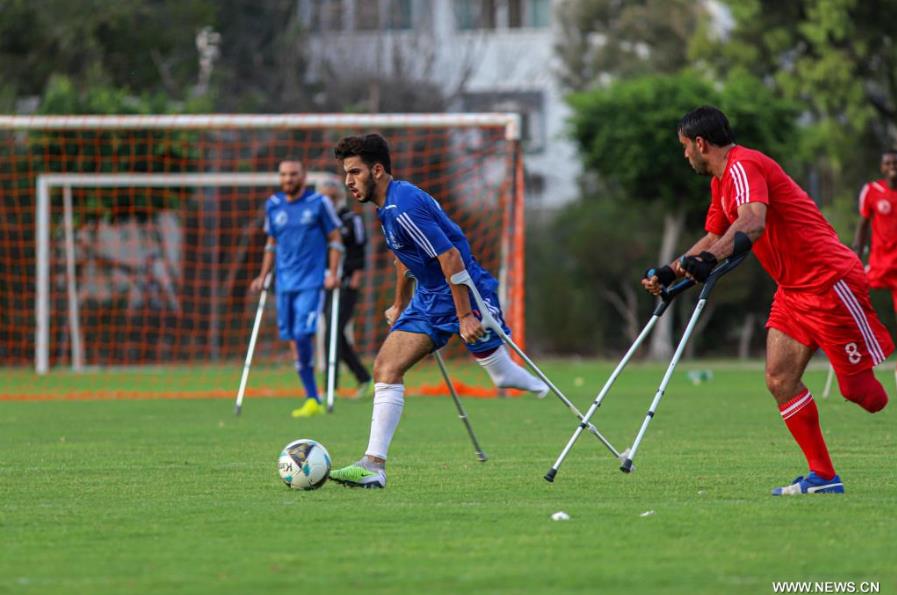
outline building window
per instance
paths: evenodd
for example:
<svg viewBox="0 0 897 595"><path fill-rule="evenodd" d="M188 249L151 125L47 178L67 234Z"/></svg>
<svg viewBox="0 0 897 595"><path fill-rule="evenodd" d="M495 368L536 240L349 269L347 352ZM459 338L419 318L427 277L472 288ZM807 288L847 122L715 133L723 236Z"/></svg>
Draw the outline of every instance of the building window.
<svg viewBox="0 0 897 595"><path fill-rule="evenodd" d="M544 149L546 141L544 99L542 91L526 91L522 92L477 92L465 93L462 100L464 112L513 112L521 115L521 139L525 151L529 153L538 153Z"/></svg>
<svg viewBox="0 0 897 595"><path fill-rule="evenodd" d="M386 0L385 15L386 28L390 30L407 30L412 29L413 19L413 5L412 0Z"/></svg>
<svg viewBox="0 0 897 595"><path fill-rule="evenodd" d="M496 22L496 0L454 0L454 9L457 29L464 31L483 29L495 30Z"/></svg>
<svg viewBox="0 0 897 595"><path fill-rule="evenodd" d="M550 0L507 0L508 20L508 28L544 28L550 26Z"/></svg>
<svg viewBox="0 0 897 595"><path fill-rule="evenodd" d="M543 199L546 189L546 185L545 176L541 174L527 171L524 180L525 194L528 198Z"/></svg>
<svg viewBox="0 0 897 595"><path fill-rule="evenodd" d="M320 32L339 31L343 29L343 0L311 0L310 11L309 30L316 32Z"/></svg>
<svg viewBox="0 0 897 595"><path fill-rule="evenodd" d="M380 29L380 3L376 0L356 0L355 5L355 29L361 31L375 31Z"/></svg>

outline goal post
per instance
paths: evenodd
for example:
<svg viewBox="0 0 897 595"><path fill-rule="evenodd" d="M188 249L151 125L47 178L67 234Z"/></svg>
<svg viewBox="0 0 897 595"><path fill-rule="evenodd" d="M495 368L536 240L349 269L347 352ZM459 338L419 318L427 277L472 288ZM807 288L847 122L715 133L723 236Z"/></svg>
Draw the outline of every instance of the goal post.
<svg viewBox="0 0 897 595"><path fill-rule="evenodd" d="M35 353L35 369L40 375L49 371L50 349L50 276L49 271L51 203L50 196L53 189L63 189L63 231L65 251L65 280L71 355L71 367L76 371L82 371L85 366L81 335L77 285L72 192L72 188L147 188L186 187L196 188L231 187L265 189L276 188L279 181L278 172L260 173L232 173L221 172L208 174L43 174L37 176L36 189L37 202L36 229L37 247ZM334 175L321 172L309 172L306 181L308 185L316 186Z"/></svg>
<svg viewBox="0 0 897 595"><path fill-rule="evenodd" d="M344 135L380 131L391 144L394 176L411 181L433 195L464 229L478 258L499 278L507 317L519 343L524 337L524 257L523 168L517 114L287 115L103 116L0 117L0 209L5 223L0 224L0 356L14 366L31 361L40 374L56 367L130 366L239 360L248 341L254 308L247 284L257 273L265 240L261 225L265 198L278 189L277 164L285 158L304 161L311 185L340 174L331 152L336 141ZM361 208L370 242L355 324L357 348L371 356L387 333L381 314L392 298L395 274L372 209ZM259 338L259 358L277 359L283 350L272 318Z"/></svg>

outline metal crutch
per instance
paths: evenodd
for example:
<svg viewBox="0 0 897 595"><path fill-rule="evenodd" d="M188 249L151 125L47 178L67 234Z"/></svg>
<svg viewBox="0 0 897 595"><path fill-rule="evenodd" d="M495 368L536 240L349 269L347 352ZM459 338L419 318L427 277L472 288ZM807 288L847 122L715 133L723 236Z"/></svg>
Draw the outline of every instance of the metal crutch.
<svg viewBox="0 0 897 595"><path fill-rule="evenodd" d="M654 416L660 401L664 394L666 387L702 312L705 305L716 283L720 278L743 262L750 252L744 252L737 255L733 255L711 272L704 284L697 303L691 317L658 389L635 439L631 446L627 450L627 454L622 460L620 470L626 473L632 472L634 458L651 420Z"/></svg>
<svg viewBox="0 0 897 595"><path fill-rule="evenodd" d="M432 354L438 365L458 412L458 416L462 421L466 428L478 458L480 462L485 462L489 459L481 448L475 435L466 413L449 376L443 359L438 349Z"/></svg>
<svg viewBox="0 0 897 595"><path fill-rule="evenodd" d="M331 297L331 308L329 325L328 329L329 341L326 398L327 413L332 413L334 408L336 375L337 355L337 337L341 329L338 329L339 323L340 291L341 291L343 264L343 257L341 254L337 270L337 275L338 285L332 290Z"/></svg>
<svg viewBox="0 0 897 595"><path fill-rule="evenodd" d="M576 429L550 470L546 473L545 478L548 482L552 482L565 459L586 426L598 409L619 375L636 352L676 296L696 284L692 279L683 279L668 288L661 291L660 300L651 318L626 353L596 397L591 406L587 411L582 421ZM620 463L630 452L625 449L621 454Z"/></svg>
<svg viewBox="0 0 897 595"><path fill-rule="evenodd" d="M503 342L511 348L530 368L575 415L582 421L584 416L575 406L551 381L539 368L510 338L496 321L480 294L468 272L464 270L452 275L450 279L453 284L467 286L474 298L481 315L481 324L486 328L497 334ZM613 446L592 424L587 422L587 429L600 441L607 447L614 456L620 459L622 455Z"/></svg>
<svg viewBox="0 0 897 595"><path fill-rule="evenodd" d="M247 353L245 360L240 383L236 399L235 410L235 415L239 416L241 412L244 395L248 380L249 372L251 363L264 310L265 305L272 280L272 274L270 271L264 279L261 293L254 321Z"/></svg>
<svg viewBox="0 0 897 595"><path fill-rule="evenodd" d="M465 426L480 462L485 462L489 459L480 446L474 432L464 408L450 378L444 361L439 350L435 350L432 354L438 365L456 408L459 416ZM417 280L410 271L406 271L405 277L411 280L417 290Z"/></svg>

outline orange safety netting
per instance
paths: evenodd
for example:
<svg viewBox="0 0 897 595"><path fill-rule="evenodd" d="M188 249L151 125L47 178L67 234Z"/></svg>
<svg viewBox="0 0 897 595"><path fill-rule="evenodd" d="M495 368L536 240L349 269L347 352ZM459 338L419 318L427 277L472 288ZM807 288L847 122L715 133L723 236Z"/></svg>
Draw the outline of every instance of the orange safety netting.
<svg viewBox="0 0 897 595"><path fill-rule="evenodd" d="M173 391L124 391L120 390L55 392L43 394L6 394L0 393L0 401L50 401L95 400L140 400L163 399L234 399L234 390L217 390ZM469 398L491 399L502 396L511 397L521 396L521 391L511 390L503 393L492 387L486 388L454 381L454 387L457 395ZM424 384L417 386L406 387L406 396L444 397L450 394L445 384ZM301 396L301 391L294 389L247 389L246 398L295 398ZM347 389L338 389L337 396L341 398L352 398L356 391Z"/></svg>
<svg viewBox="0 0 897 595"><path fill-rule="evenodd" d="M71 365L74 315L85 366L135 366L172 363L239 361L245 356L258 298L247 289L260 268L264 246L263 205L275 186L244 187L231 185L138 187L126 185L70 188L71 211L66 214L64 184L50 187L46 260L49 272L48 351L50 367ZM5 365L34 365L38 249L36 183L40 174L195 174L275 172L281 159L301 159L309 171L340 175L331 151L339 137L364 131L350 128L195 128L187 129L0 129L0 361ZM477 257L507 288L506 316L520 344L523 338L523 251L522 169L516 144L506 140L503 127L431 127L381 129L391 144L395 177L412 181L434 196L464 230ZM388 331L382 314L393 300L393 259L384 244L373 208L361 206L369 238L367 261L354 323L355 343L361 354L373 355ZM258 361L277 361L288 346L277 338L275 300L269 299L256 351ZM167 393L188 399L193 393Z"/></svg>

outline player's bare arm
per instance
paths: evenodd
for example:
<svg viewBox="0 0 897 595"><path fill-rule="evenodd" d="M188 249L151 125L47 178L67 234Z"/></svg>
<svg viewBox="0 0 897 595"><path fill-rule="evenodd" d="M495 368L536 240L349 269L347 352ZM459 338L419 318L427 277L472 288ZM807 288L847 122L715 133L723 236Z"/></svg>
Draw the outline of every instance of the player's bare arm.
<svg viewBox="0 0 897 595"><path fill-rule="evenodd" d="M269 236L265 248L261 270L260 274L251 282L250 290L256 293L260 292L263 287L265 277L273 270L276 247L276 241L274 237Z"/></svg>
<svg viewBox="0 0 897 595"><path fill-rule="evenodd" d="M408 271L407 267L400 261L396 258L395 262L396 272L396 286L394 302L385 312L387 323L392 326L407 306L410 301L413 291L413 284L407 275Z"/></svg>
<svg viewBox="0 0 897 595"><path fill-rule="evenodd" d="M852 245L853 251L862 259L864 252L869 241L871 225L871 218L867 218L861 216L855 234Z"/></svg>
<svg viewBox="0 0 897 595"><path fill-rule="evenodd" d="M485 332L479 320L473 313L467 288L451 283L450 279L455 274L465 270L464 264L459 251L454 247L437 256L443 273L451 290L459 322L459 334L466 343L472 343L485 336Z"/></svg>
<svg viewBox="0 0 897 595"><path fill-rule="evenodd" d="M326 289L333 289L337 287L340 281L338 272L340 259L345 251L343 246L341 233L338 227L329 233L327 237L329 249L328 252L328 270L325 276L324 285Z"/></svg>
<svg viewBox="0 0 897 595"><path fill-rule="evenodd" d="M705 250L710 253L718 260L722 260L732 255L735 250L735 242L736 234L740 232L746 235L752 244L765 232L767 207L766 203L752 202L739 206L738 211L738 218L734 221L725 234Z"/></svg>
<svg viewBox="0 0 897 595"><path fill-rule="evenodd" d="M765 230L767 205L756 201L739 206L738 211L738 217L721 237L697 255L691 255L683 256L680 260L680 266L685 272L687 277L700 283L705 281L719 261L726 259L735 253L742 253L750 250L753 242L761 236Z"/></svg>

